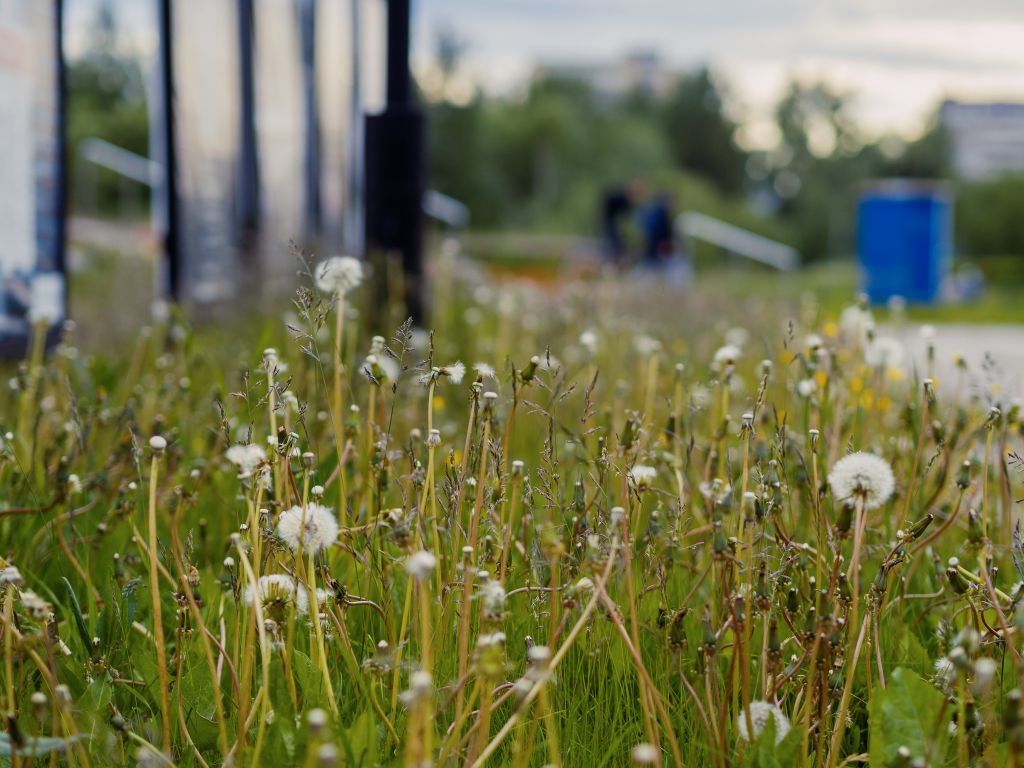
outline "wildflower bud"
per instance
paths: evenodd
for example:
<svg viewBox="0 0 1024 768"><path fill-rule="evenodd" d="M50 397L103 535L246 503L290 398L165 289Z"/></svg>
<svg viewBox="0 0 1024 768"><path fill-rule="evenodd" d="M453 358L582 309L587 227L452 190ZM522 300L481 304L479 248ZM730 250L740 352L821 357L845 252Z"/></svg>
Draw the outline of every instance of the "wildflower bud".
<svg viewBox="0 0 1024 768"><path fill-rule="evenodd" d="M948 559L948 566L946 570L947 577L952 587L957 594L963 594L967 592L969 588L969 584L959 571L959 560L956 556Z"/></svg>
<svg viewBox="0 0 1024 768"><path fill-rule="evenodd" d="M546 667L551 656L551 649L546 645L531 645L526 650L526 659L529 664L541 667Z"/></svg>
<svg viewBox="0 0 1024 768"><path fill-rule="evenodd" d="M321 498L324 494L325 488L321 485L315 485L310 489L311 495L315 498Z"/></svg>
<svg viewBox="0 0 1024 768"><path fill-rule="evenodd" d="M936 399L934 381L930 378L926 378L923 383L923 388L926 399L929 404L934 404Z"/></svg>
<svg viewBox="0 0 1024 768"><path fill-rule="evenodd" d="M315 737L320 737L326 728L328 721L327 713L323 709L315 708L308 712L306 719L311 735Z"/></svg>
<svg viewBox="0 0 1024 768"><path fill-rule="evenodd" d="M521 380L525 383L531 382L534 378L540 362L540 357L535 355L536 356L531 357L529 363L522 371L520 375Z"/></svg>
<svg viewBox="0 0 1024 768"><path fill-rule="evenodd" d="M818 440L820 435L820 431L815 428L811 428L808 432L810 444L812 450L816 448Z"/></svg>
<svg viewBox="0 0 1024 768"><path fill-rule="evenodd" d="M434 448L440 445L441 440L440 433L438 429L431 429L428 436L427 442L428 448Z"/></svg>
<svg viewBox="0 0 1024 768"><path fill-rule="evenodd" d="M513 477L518 477L522 476L524 469L524 462L521 460L513 460L511 466L511 473Z"/></svg>
<svg viewBox="0 0 1024 768"><path fill-rule="evenodd" d="M742 421L742 429L745 431L752 431L753 429L754 414L751 412L744 412L741 417Z"/></svg>
<svg viewBox="0 0 1024 768"><path fill-rule="evenodd" d="M974 545L980 545L984 540L984 532L982 527L981 516L978 510L971 508L968 511L968 529L967 536L970 543Z"/></svg>
<svg viewBox="0 0 1024 768"><path fill-rule="evenodd" d="M315 454L309 451L302 453L301 457L303 466L307 469L309 469L313 467L315 463Z"/></svg>
<svg viewBox="0 0 1024 768"><path fill-rule="evenodd" d="M954 645L963 649L967 655L972 655L976 653L980 644L980 638L978 632L972 627L968 626L961 630L954 639Z"/></svg>
<svg viewBox="0 0 1024 768"><path fill-rule="evenodd" d="M159 455L163 453L167 446L167 440L160 435L156 435L151 437L149 441L150 447L155 455Z"/></svg>
<svg viewBox="0 0 1024 768"><path fill-rule="evenodd" d="M957 646L952 648L947 657L949 660L957 669L962 670L967 668L970 662L969 656L962 646Z"/></svg>
<svg viewBox="0 0 1024 768"><path fill-rule="evenodd" d="M625 509L620 506L611 507L610 514L610 526L614 529L619 527L625 515Z"/></svg>
<svg viewBox="0 0 1024 768"><path fill-rule="evenodd" d="M55 701L62 707L70 704L72 700L70 690L66 684L60 684L54 689Z"/></svg>
<svg viewBox="0 0 1024 768"><path fill-rule="evenodd" d="M340 764L340 755L337 747L331 743L325 743L320 746L317 751L317 757L318 765L324 768L332 768Z"/></svg>
<svg viewBox="0 0 1024 768"><path fill-rule="evenodd" d="M490 391L483 392L484 404L484 412L485 416L492 418L494 413L494 404L496 403L498 396L496 392Z"/></svg>
<svg viewBox="0 0 1024 768"><path fill-rule="evenodd" d="M854 504L850 502L845 502L842 507L838 518L836 524L837 531L842 535L848 533L852 525Z"/></svg>
<svg viewBox="0 0 1024 768"><path fill-rule="evenodd" d="M1001 421L1001 411L997 406L993 406L988 410L986 425L990 428L995 428L999 426Z"/></svg>
<svg viewBox="0 0 1024 768"><path fill-rule="evenodd" d="M1003 710L1003 725L1008 730L1014 729L1021 721L1021 717L1022 711L1021 707L1022 701L1022 693L1019 688L1009 691L1006 695Z"/></svg>
<svg viewBox="0 0 1024 768"><path fill-rule="evenodd" d="M930 525L934 518L934 514L928 513L920 520L912 524L911 525L904 538L907 541L913 541L920 537Z"/></svg>
<svg viewBox="0 0 1024 768"><path fill-rule="evenodd" d="M30 702L37 717L41 717L48 702L48 699L45 693L41 691L34 691L30 698Z"/></svg>
<svg viewBox="0 0 1024 768"><path fill-rule="evenodd" d="M791 614L795 614L799 608L799 603L798 599L799 595L798 590L794 587L790 587L787 596L786 610Z"/></svg>
<svg viewBox="0 0 1024 768"><path fill-rule="evenodd" d="M974 663L974 680L972 686L973 693L979 697L987 697L991 692L997 669L995 661L990 658L984 657L977 659Z"/></svg>
<svg viewBox="0 0 1024 768"><path fill-rule="evenodd" d="M961 491L965 490L970 485L970 480L971 462L968 460L964 460L957 475L956 484Z"/></svg>

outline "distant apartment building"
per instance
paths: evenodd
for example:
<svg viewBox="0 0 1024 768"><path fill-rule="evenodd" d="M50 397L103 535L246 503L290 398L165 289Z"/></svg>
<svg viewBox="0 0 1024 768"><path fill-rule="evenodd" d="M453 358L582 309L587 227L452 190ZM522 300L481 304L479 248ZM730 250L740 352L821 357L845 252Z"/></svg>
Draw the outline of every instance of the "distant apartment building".
<svg viewBox="0 0 1024 768"><path fill-rule="evenodd" d="M677 80L677 74L666 67L660 56L655 51L637 51L615 60L587 62L551 62L538 64L534 73L535 80L551 77L583 81L588 84L599 97L615 98L637 91L656 96L663 95Z"/></svg>
<svg viewBox="0 0 1024 768"><path fill-rule="evenodd" d="M1024 173L1024 103L965 103L951 100L943 103L940 114L941 121L950 136L954 172L960 178L968 180L991 180L1008 173Z"/></svg>

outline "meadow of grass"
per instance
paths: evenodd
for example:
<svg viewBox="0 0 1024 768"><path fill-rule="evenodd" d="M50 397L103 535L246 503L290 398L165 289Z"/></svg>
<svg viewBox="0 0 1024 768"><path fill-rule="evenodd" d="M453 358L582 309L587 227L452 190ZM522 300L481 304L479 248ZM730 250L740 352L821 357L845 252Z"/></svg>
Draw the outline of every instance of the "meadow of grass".
<svg viewBox="0 0 1024 768"><path fill-rule="evenodd" d="M970 382L979 372L961 368L955 381L900 367L895 343L879 335L869 309L852 303L841 312L805 296L792 307L769 294L713 301L607 278L541 291L488 282L448 255L438 266L431 333L408 324L394 305L376 303L352 263L332 261L314 270L284 317L249 313L225 328L192 330L176 311L159 313L131 344L78 350L74 325L49 357L38 346L12 371L0 414L0 691L6 715L0 762L14 766L649 765L704 766L1003 766L1023 763L1024 717L1021 703L1024 555L1020 541L1022 424L1020 406Z"/></svg>

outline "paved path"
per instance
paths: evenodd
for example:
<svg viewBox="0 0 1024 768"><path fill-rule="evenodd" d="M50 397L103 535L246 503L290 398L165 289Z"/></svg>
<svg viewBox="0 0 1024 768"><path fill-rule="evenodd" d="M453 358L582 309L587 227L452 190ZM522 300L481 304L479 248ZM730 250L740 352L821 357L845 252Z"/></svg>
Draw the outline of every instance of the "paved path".
<svg viewBox="0 0 1024 768"><path fill-rule="evenodd" d="M948 393L956 386L957 370L953 361L960 354L968 364L967 379L970 383L971 392L998 392L995 399L1006 405L1015 398L1024 399L1024 325L989 325L935 324L935 374L942 392ZM899 328L890 326L881 328L880 334L891 335L903 342L914 364L921 373L925 372L926 343L917 324L908 324Z"/></svg>

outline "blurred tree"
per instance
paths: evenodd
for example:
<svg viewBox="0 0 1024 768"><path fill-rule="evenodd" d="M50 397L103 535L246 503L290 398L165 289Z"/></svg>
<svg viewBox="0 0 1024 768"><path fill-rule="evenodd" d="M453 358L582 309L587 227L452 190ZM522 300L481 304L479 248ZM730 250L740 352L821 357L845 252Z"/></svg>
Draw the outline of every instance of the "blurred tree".
<svg viewBox="0 0 1024 768"><path fill-rule="evenodd" d="M1024 255L1024 228L1020 223L1021 213L1024 208L1024 175L1007 175L999 179L983 182L961 183L956 190L956 209L955 232L959 249L968 256Z"/></svg>
<svg viewBox="0 0 1024 768"><path fill-rule="evenodd" d="M707 67L690 74L684 74L662 105L662 117L671 156L677 166L705 176L726 193L737 194L743 189L746 156L738 147L735 140L736 124L726 115L722 95Z"/></svg>
<svg viewBox="0 0 1024 768"><path fill-rule="evenodd" d="M83 171L79 158L79 149L82 139L97 137L143 156L148 156L148 116L143 75L138 59L121 51L115 17L109 1L99 5L91 30L87 50L83 55L69 62L67 74L68 98L68 133L72 198L72 207L80 210L85 203L79 195L85 191L75 183L75 175ZM106 169L92 168L88 172L96 174L95 200L88 201L104 213L111 213L119 200L120 178ZM148 199L148 189L138 189L140 210L144 210Z"/></svg>

